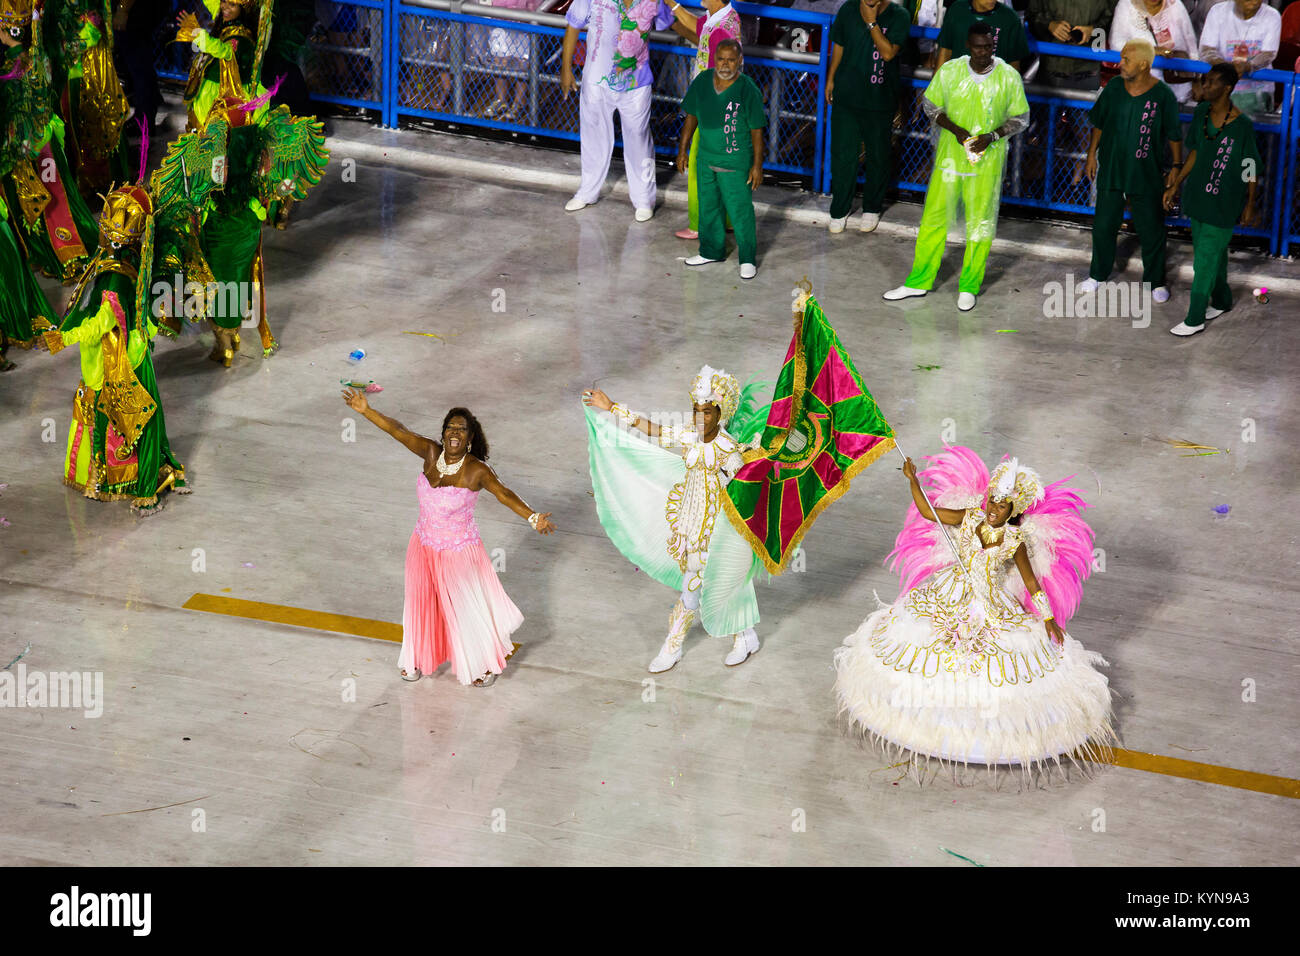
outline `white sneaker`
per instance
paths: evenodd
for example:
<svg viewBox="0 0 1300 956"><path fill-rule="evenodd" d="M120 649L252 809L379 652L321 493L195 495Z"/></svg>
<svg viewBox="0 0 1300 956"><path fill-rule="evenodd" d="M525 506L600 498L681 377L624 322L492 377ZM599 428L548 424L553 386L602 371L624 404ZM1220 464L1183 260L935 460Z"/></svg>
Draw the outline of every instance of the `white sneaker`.
<svg viewBox="0 0 1300 956"><path fill-rule="evenodd" d="M1163 286L1155 288L1152 293L1152 297L1155 302L1163 304L1168 301L1170 297L1170 293L1167 287Z"/></svg>
<svg viewBox="0 0 1300 956"><path fill-rule="evenodd" d="M653 216L653 209L647 208L637 208L635 212L635 220L638 222L645 222L650 220Z"/></svg>
<svg viewBox="0 0 1300 956"><path fill-rule="evenodd" d="M1181 322L1170 330L1171 333L1178 336L1191 336L1204 330L1205 326L1204 324L1196 326L1188 326L1185 322Z"/></svg>
<svg viewBox="0 0 1300 956"><path fill-rule="evenodd" d="M977 302L977 297L969 292L961 291L958 297L958 307L960 311L966 312L972 310Z"/></svg>
<svg viewBox="0 0 1300 956"><path fill-rule="evenodd" d="M883 294L882 299L889 301L895 301L912 297L921 297L927 294L927 290L916 289L902 285Z"/></svg>
<svg viewBox="0 0 1300 956"><path fill-rule="evenodd" d="M724 658L724 664L729 667L737 666L745 661L751 655L759 650L760 644L754 629L750 628L738 633L734 637L733 647L730 653Z"/></svg>
<svg viewBox="0 0 1300 956"><path fill-rule="evenodd" d="M756 265L752 263L742 263L740 266L740 274L741 278L746 280L754 278L757 272Z"/></svg>
<svg viewBox="0 0 1300 956"><path fill-rule="evenodd" d="M877 227L880 221L880 214L874 213L863 212L859 228L860 231L866 233L874 231Z"/></svg>
<svg viewBox="0 0 1300 956"><path fill-rule="evenodd" d="M1225 310L1218 309L1211 306L1207 306L1205 317L1207 321L1218 317L1224 314Z"/></svg>
<svg viewBox="0 0 1300 956"><path fill-rule="evenodd" d="M688 258L682 259L683 263L688 266L697 266L705 264L717 262L722 260L712 259L698 254Z"/></svg>
<svg viewBox="0 0 1300 956"><path fill-rule="evenodd" d="M566 212L573 212L584 208L592 204L581 200L575 196L568 201L565 205L564 208Z"/></svg>
<svg viewBox="0 0 1300 956"><path fill-rule="evenodd" d="M829 232L832 234L838 234L844 232L847 221L847 217L843 217L841 218L831 218L829 225Z"/></svg>
<svg viewBox="0 0 1300 956"><path fill-rule="evenodd" d="M1098 280L1088 277L1083 280L1076 285L1076 291L1086 293L1090 293L1096 291L1100 284Z"/></svg>

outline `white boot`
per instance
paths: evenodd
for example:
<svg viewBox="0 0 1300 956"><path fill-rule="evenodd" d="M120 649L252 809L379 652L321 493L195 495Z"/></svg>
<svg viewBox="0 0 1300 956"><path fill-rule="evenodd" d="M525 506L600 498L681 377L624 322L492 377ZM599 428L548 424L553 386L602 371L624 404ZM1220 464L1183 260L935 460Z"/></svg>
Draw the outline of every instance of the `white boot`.
<svg viewBox="0 0 1300 956"><path fill-rule="evenodd" d="M724 664L729 667L734 667L744 662L751 655L759 650L760 644L754 629L749 628L734 635L733 648L724 660Z"/></svg>
<svg viewBox="0 0 1300 956"><path fill-rule="evenodd" d="M650 664L648 669L652 673L660 673L671 669L683 656L682 648L684 639L692 624L695 616L695 611L686 608L680 598L673 608L670 617L670 626L669 633L660 651Z"/></svg>

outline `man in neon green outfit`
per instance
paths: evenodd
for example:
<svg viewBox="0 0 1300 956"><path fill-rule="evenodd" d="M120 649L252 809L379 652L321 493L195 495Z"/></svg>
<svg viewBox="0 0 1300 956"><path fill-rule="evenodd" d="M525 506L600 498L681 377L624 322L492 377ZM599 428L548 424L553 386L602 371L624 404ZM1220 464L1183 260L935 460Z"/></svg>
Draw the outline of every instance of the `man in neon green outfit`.
<svg viewBox="0 0 1300 956"><path fill-rule="evenodd" d="M950 60L937 70L921 101L927 115L940 129L933 170L918 231L913 267L903 285L882 295L889 302L924 295L932 289L943 254L949 223L955 218L958 202L964 206L966 244L959 284L958 308L967 312L975 306L995 232L1007 148L1005 140L1028 127L1029 109L1019 72L993 54L994 42L989 26L978 21L971 26L967 39L969 55Z"/></svg>

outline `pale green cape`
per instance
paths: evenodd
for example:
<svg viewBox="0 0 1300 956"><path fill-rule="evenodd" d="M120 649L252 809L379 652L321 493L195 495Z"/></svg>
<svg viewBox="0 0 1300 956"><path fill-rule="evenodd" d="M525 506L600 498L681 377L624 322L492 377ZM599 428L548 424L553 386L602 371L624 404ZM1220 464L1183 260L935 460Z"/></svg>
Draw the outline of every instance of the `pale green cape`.
<svg viewBox="0 0 1300 956"><path fill-rule="evenodd" d="M664 508L671 487L685 478L684 458L649 441L621 431L607 415L586 407L590 468L598 519L612 542L628 560L661 584L681 592L684 574L667 549L671 531ZM727 637L758 624L759 616L753 581L762 563L720 509L710 540L701 593L700 619L708 634Z"/></svg>

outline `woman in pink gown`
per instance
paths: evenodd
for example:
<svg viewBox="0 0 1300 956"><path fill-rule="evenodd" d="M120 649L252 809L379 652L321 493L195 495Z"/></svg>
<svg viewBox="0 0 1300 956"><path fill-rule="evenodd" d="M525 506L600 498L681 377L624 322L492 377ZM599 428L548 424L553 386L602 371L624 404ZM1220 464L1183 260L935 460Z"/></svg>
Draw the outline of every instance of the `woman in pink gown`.
<svg viewBox="0 0 1300 956"><path fill-rule="evenodd" d="M395 420L370 408L363 392L345 389L342 394L347 404L423 459L424 466L416 486L421 511L407 549L402 647L399 662L402 679L413 680L434 672L444 661L451 660L453 673L463 685L488 686L496 680L512 651L510 636L523 622L522 615L504 591L486 553L472 514L480 490L486 489L543 535L555 530L548 513L538 514L502 483L486 462L489 447L477 420L466 408L452 408L444 419L441 443L414 433Z"/></svg>

